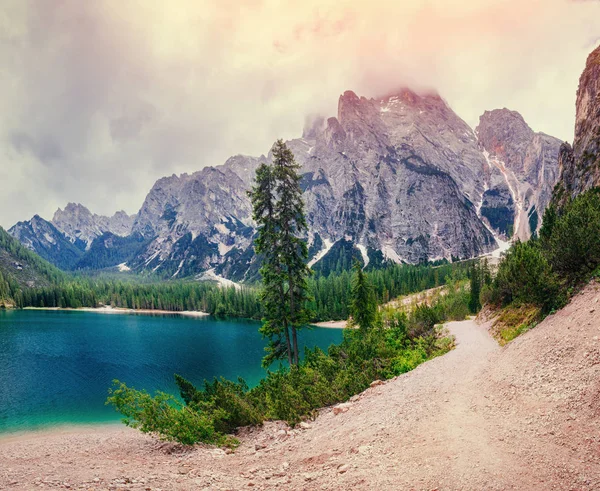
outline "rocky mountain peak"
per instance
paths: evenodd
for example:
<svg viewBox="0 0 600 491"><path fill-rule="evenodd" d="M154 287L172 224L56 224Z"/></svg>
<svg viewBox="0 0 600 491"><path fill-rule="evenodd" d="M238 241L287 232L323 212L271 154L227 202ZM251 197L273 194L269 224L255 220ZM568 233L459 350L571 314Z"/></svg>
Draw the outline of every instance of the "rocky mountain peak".
<svg viewBox="0 0 600 491"><path fill-rule="evenodd" d="M480 126L484 141L479 141L473 131L437 93L403 88L383 98L359 97L354 91L347 91L339 97L337 117L314 116L307 118L302 137L287 142L301 168L312 259L337 263L340 256L357 254L365 264L381 264L385 261L413 263L444 258L469 258L490 252L498 247L495 236L512 236L512 230L537 221L528 217L543 209L547 186L554 187L558 144L555 149L544 135L534 134L517 113L502 110L484 114ZM258 268L252 245L254 232L251 206L247 193L258 165L271 159L269 155L258 157L235 155L221 165L206 167L192 174L173 175L158 180L148 194L137 216L130 217L122 211L110 218L97 216L81 205L70 204L55 215L56 226L69 238L82 241L87 246L107 228L115 234L132 233L132 237L141 237L140 248L127 264L134 271L154 271L166 277L189 277L209 270L234 280L254 278ZM528 161L539 171L529 183L529 173L512 172L508 150L517 153L519 148L525 150ZM502 146L503 152L492 164L485 149Z"/></svg>
<svg viewBox="0 0 600 491"><path fill-rule="evenodd" d="M327 126L324 133L324 138L326 145L330 148L334 150L339 147L341 147L342 143L346 139L346 134L340 123L338 119L334 117L332 117L327 120Z"/></svg>
<svg viewBox="0 0 600 491"><path fill-rule="evenodd" d="M106 232L109 232L119 236L126 236L131 233L133 224L135 219L135 215L129 215L124 211L118 211L111 217L102 216L94 214L86 207L78 203L68 203L64 209L58 208L53 217L52 223L55 227L66 235L72 242L82 241L88 249L94 239Z"/></svg>
<svg viewBox="0 0 600 491"><path fill-rule="evenodd" d="M57 209L52 220L54 222L59 222L65 219L70 219L82 217L91 217L92 213L86 207L79 203L69 202L62 211L61 207Z"/></svg>

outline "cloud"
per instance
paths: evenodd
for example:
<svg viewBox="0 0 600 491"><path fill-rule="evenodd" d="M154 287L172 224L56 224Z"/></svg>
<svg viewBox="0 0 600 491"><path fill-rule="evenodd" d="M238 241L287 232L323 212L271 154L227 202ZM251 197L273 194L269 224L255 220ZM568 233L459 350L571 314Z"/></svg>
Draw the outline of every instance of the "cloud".
<svg viewBox="0 0 600 491"><path fill-rule="evenodd" d="M179 0L171 3L154 0L4 0L0 9L0 91L0 180L3 190L0 200L0 224L7 227L38 212L49 219L55 209L69 201L80 201L97 213L112 213L118 209L136 212L154 181L164 175L198 170L205 166L221 164L230 154L264 154L277 137L299 137L307 114L335 115L338 95L348 88L368 97L388 93L400 87L435 88L468 123L475 126L482 111L503 106L520 111L531 126L564 139L572 139L576 82L600 31L600 2L571 2L560 0L445 0L413 1L309 0L288 3L277 0Z"/></svg>

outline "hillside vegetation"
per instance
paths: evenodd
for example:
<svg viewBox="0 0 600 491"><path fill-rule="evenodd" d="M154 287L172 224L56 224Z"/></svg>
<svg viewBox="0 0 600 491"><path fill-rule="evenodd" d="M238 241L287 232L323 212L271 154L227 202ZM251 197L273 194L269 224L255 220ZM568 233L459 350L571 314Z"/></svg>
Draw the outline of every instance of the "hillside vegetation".
<svg viewBox="0 0 600 491"><path fill-rule="evenodd" d="M49 287L63 281L67 276L57 268L27 249L0 227L0 307L7 305L13 305L15 298L18 298L23 291L33 288Z"/></svg>
<svg viewBox="0 0 600 491"><path fill-rule="evenodd" d="M574 198L559 208L552 204L546 211L539 237L523 243L517 241L499 265L497 274L491 287L482 289L482 303L490 303L503 309L496 323L496 333L502 343L507 342L536 324L548 314L564 306L574 293L598 274L600 265L600 189L595 188Z"/></svg>

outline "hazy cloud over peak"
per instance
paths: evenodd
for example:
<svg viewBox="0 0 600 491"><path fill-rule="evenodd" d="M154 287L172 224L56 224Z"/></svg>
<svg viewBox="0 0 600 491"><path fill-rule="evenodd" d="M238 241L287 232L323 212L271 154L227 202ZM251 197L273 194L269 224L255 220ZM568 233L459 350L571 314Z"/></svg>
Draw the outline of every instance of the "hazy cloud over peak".
<svg viewBox="0 0 600 491"><path fill-rule="evenodd" d="M7 227L36 213L50 219L54 210L70 201L82 202L95 213L113 214L118 208L135 213L155 180L164 175L194 171L224 162L231 154L266 154L275 138L300 136L308 114L335 115L338 96L348 88L365 97L388 93L405 86L436 90L473 127L484 110L504 106L521 112L532 129L571 140L577 82L586 57L600 39L600 2L553 0L454 0L370 1L355 0L284 2L277 0L179 0L172 2L153 0L4 0L0 8L0 88L4 96L0 100L0 225Z"/></svg>

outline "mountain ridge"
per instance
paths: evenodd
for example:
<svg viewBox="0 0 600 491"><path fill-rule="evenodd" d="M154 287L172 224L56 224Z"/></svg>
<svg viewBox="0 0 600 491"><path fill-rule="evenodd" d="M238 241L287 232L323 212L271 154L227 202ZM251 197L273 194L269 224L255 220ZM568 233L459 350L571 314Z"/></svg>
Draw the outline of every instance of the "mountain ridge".
<svg viewBox="0 0 600 491"><path fill-rule="evenodd" d="M540 226L540 218L557 175L559 140L532 131L519 114L522 125L516 130L502 109L497 123L503 126L496 136L486 123L486 112L475 131L455 113L440 95L431 91L421 94L404 87L394 94L379 99L360 97L352 91L347 91L339 97L337 115L329 118L318 116L308 120L301 137L287 142L301 167L309 231L308 240L311 251L321 259L347 247L328 249L341 240L350 242L363 263L388 261L412 263L441 259L464 259L489 253L498 247L496 238L506 240L516 227L518 238L526 238ZM252 242L254 232L250 205L246 192L250 188L256 166L271 159L269 154L258 157L235 155L221 165L206 167L194 173L168 176L156 181L136 215L118 217L119 233L139 234L146 242L127 265L136 272L155 272L164 277L193 276L214 268L217 273L235 280L247 279L256 273ZM80 205L70 204L54 216L53 223L74 243L83 243L88 250L93 241L109 228L108 219L102 220ZM483 136L501 140L507 148L525 146L531 155L526 165L496 151ZM535 220L525 219L533 210L539 215ZM540 166L550 169L539 180ZM553 152L555 164L550 163Z"/></svg>

